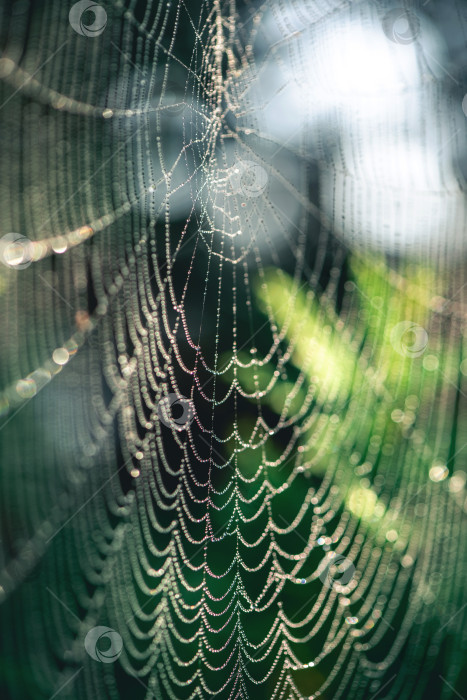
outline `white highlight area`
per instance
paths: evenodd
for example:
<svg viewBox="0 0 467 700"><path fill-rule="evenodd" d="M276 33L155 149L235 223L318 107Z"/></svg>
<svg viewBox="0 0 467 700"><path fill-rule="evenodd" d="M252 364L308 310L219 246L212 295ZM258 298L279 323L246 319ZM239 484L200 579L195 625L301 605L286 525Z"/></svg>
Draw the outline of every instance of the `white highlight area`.
<svg viewBox="0 0 467 700"><path fill-rule="evenodd" d="M467 219L463 177L455 167L461 153L466 151L466 129L460 105L453 104L445 87L450 79L444 66L447 61L443 39L423 14L389 10L365 3L350 6L314 23L314 2L294 2L288 7L276 4L266 18L262 45L266 58L261 80L249 92L258 99L258 118L266 133L296 148L321 164L320 191L321 207L332 223L334 233L351 246L395 254L451 257L466 251L463 232ZM268 36L276 42L267 48Z"/></svg>
<svg viewBox="0 0 467 700"><path fill-rule="evenodd" d="M329 102L335 99L347 98L351 107L356 98L367 95L372 96L377 92L384 98L388 93L419 85L421 78L417 62L417 44L401 45L388 40L372 12L356 18L349 14L333 22L329 32L319 33L320 40L304 44L301 54L305 60L300 75L308 74L309 78L304 85L305 90Z"/></svg>

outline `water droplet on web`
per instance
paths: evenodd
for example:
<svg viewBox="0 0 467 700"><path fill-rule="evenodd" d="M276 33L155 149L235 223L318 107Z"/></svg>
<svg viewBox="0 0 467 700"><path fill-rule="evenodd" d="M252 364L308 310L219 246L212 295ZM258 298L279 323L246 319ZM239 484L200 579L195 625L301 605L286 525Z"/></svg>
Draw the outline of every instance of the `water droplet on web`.
<svg viewBox="0 0 467 700"><path fill-rule="evenodd" d="M65 365L68 361L70 356L67 349L63 347L54 350L52 357L53 361L58 365Z"/></svg>

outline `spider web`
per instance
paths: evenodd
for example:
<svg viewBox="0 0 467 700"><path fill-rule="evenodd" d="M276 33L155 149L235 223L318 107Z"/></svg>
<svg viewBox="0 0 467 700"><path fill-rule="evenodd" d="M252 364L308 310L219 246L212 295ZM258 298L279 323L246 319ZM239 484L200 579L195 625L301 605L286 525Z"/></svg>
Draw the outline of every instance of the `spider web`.
<svg viewBox="0 0 467 700"><path fill-rule="evenodd" d="M451 258L462 253L465 215L461 175L448 157L409 176L417 191L410 194L390 160L368 171L356 145L365 126L359 114L339 104L326 124L328 64L321 65L320 40L332 48L336 27L381 23L390 5L331 1L263 4L212 1L195 3L106 3L106 26L98 36L88 37L70 26L68 3L6 3L2 10L2 184L2 233L20 232L3 244L0 295L2 307L2 503L4 542L1 575L6 697L140 698L411 698L452 697L465 661L465 473L457 467L467 434L463 388L463 270ZM449 153L463 153L465 134L458 126L459 98L443 88L445 78L417 40L410 49L428 77L428 89L410 83L392 109L410 115L417 100L437 107L436 119L423 121L421 143L450 144ZM91 655L85 641L96 626L110 627L123 642L114 664ZM401 120L385 127L373 102L375 150L388 131L400 149L411 148ZM403 242L397 234L413 226L413 238ZM420 221L413 198L426 209ZM341 142L343 126L353 135ZM309 69L313 90L305 89Z"/></svg>

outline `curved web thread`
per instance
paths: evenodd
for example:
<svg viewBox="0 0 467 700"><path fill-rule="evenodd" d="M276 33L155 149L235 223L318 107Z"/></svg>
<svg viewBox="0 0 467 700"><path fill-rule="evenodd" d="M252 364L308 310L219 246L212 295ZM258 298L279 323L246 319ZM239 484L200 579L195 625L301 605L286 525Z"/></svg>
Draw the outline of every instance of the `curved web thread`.
<svg viewBox="0 0 467 700"><path fill-rule="evenodd" d="M311 165L310 149L326 154L326 139L301 133L285 144L262 117L291 81L285 61L301 63L288 38L263 49L269 31L268 8L214 4L107 7L107 26L99 38L87 39L70 28L66 8L46 6L12 13L0 69L4 79L3 118L9 132L7 177L1 191L6 230L18 230L32 240L25 269L2 269L2 292L7 330L2 341L5 466L3 484L6 542L2 580L8 696L122 697L130 691L141 697L372 697L429 697L432 670L441 697L452 697L465 649L462 600L465 479L455 464L463 446L462 281L425 262L393 264L346 249L336 216L316 196L316 166ZM112 628L123 641L114 665L92 656L84 641L98 624ZM327 15L345 4L305 6L313 31L326 33ZM261 85L270 68L283 77L270 94ZM303 19L297 4L292 4L291 33ZM181 399L182 416L169 412L172 398ZM330 165L338 173L339 159L333 151Z"/></svg>

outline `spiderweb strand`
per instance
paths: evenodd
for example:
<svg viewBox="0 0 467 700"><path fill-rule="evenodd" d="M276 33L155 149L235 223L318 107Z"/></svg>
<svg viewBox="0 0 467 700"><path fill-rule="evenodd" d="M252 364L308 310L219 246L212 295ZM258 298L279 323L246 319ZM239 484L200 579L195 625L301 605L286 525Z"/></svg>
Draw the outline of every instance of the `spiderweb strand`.
<svg viewBox="0 0 467 700"><path fill-rule="evenodd" d="M107 25L100 35L89 39L69 27L69 6L58 3L4 6L1 69L4 160L0 195L3 229L28 237L26 265L0 271L0 296L5 330L0 343L2 362L2 509L7 526L0 577L8 697L140 698L371 698L428 698L433 668L440 697L447 698L456 683L467 642L462 592L465 575L465 479L455 465L466 443L462 377L463 283L453 276L450 287L440 271L408 265L392 270L382 261L349 254L309 191L313 178L306 132L287 145L267 131L260 117L270 98L255 91L270 62L281 75L285 55L275 43L260 60L255 49L267 33L267 6L230 2L106 4ZM304 20L326 33L326 17L347 8L348 2L292 3L284 44ZM105 663L84 645L90 631L100 625L110 627L122 643L114 663Z"/></svg>

